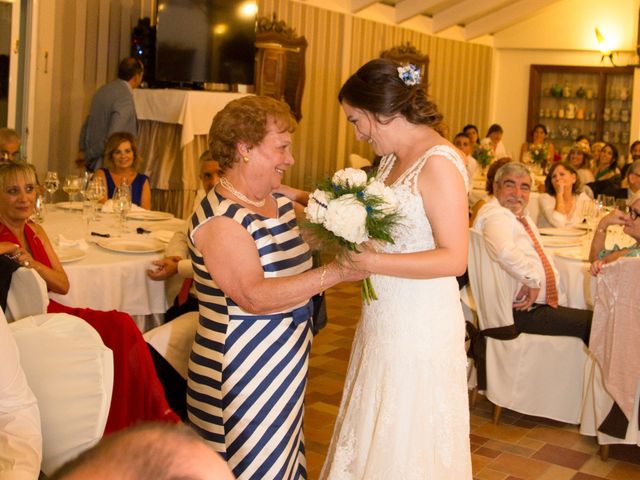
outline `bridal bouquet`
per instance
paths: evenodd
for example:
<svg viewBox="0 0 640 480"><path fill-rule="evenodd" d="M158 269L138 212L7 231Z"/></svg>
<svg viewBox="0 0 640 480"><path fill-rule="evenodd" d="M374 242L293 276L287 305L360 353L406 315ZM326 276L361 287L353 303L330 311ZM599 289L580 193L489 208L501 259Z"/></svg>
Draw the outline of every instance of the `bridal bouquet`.
<svg viewBox="0 0 640 480"><path fill-rule="evenodd" d="M487 167L493 160L494 156L493 148L489 139L483 139L473 152L473 156L477 161L479 165L483 168Z"/></svg>
<svg viewBox="0 0 640 480"><path fill-rule="evenodd" d="M361 169L347 168L336 172L332 178L320 183L315 191L310 196L305 212L311 228L322 243L328 247L334 246L341 250L358 251L358 246L370 240L378 240L393 243L392 232L399 220L398 203L392 190ZM362 291L363 299L368 303L378 298L369 278L363 280Z"/></svg>
<svg viewBox="0 0 640 480"><path fill-rule="evenodd" d="M534 164L543 166L545 164L548 154L548 146L546 143L541 145L539 144L529 144L529 153L531 160Z"/></svg>

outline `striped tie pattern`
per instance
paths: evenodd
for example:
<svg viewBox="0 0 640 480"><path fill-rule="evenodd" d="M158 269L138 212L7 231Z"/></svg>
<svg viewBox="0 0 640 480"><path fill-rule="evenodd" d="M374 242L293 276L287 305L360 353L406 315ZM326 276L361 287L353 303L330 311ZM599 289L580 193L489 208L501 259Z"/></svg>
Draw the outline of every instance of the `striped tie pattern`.
<svg viewBox="0 0 640 480"><path fill-rule="evenodd" d="M517 217L519 222L521 223L532 241L535 249L543 265L545 276L546 289L545 293L546 299L546 303L553 308L557 308L558 304L558 294L555 280L555 276L551 265L543 249L525 217Z"/></svg>

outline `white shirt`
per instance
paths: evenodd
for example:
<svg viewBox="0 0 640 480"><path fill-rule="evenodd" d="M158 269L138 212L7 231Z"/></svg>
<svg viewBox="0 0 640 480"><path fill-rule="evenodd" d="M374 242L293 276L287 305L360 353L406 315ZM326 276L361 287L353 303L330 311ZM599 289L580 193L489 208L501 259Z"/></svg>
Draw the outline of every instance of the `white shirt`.
<svg viewBox="0 0 640 480"><path fill-rule="evenodd" d="M546 286L544 268L532 240L522 224L511 211L501 206L495 197L479 210L473 228L483 233L490 257L501 265L504 270L521 284L534 288L540 288L535 303L546 304ZM566 305L566 296L561 289L557 270L550 255L545 251L546 256L554 271L556 285L558 292L559 304ZM541 245L541 240L537 227L525 211L525 218ZM520 289L519 287L514 295L514 299Z"/></svg>
<svg viewBox="0 0 640 480"><path fill-rule="evenodd" d="M18 349L4 315L0 310L0 479L7 480L37 479L39 475L42 456L42 440L39 409L36 398L29 387L20 363Z"/></svg>
<svg viewBox="0 0 640 480"><path fill-rule="evenodd" d="M587 194L583 193L578 194L572 210L568 215L562 213L555 210L556 200L552 195L545 193L540 195L539 200L539 205L541 214L538 220L539 227L572 227L582 223L584 217L583 213L585 204L592 201Z"/></svg>

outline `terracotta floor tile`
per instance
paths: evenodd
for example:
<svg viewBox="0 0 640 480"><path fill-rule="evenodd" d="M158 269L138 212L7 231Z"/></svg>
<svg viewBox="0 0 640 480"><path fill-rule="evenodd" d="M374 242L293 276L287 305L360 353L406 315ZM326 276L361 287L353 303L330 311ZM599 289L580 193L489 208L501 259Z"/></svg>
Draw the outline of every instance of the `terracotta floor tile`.
<svg viewBox="0 0 640 480"><path fill-rule="evenodd" d="M590 457L590 455L570 449L549 444L547 444L532 456L533 458L551 463L576 470L579 470Z"/></svg>
<svg viewBox="0 0 640 480"><path fill-rule="evenodd" d="M610 459L606 462L602 461L598 455L594 455L580 468L580 472L590 474L596 476L606 477L613 469L617 465L618 461Z"/></svg>
<svg viewBox="0 0 640 480"><path fill-rule="evenodd" d="M543 474L536 478L536 480L572 480L576 473L575 470L568 468L556 465L551 465Z"/></svg>
<svg viewBox="0 0 640 480"><path fill-rule="evenodd" d="M588 474L581 472L579 472L573 476L571 480L606 480L606 478L604 477L596 476Z"/></svg>
<svg viewBox="0 0 640 480"><path fill-rule="evenodd" d="M476 454L490 458L495 458L501 454L502 452L499 450L492 449L484 446L482 446L475 451Z"/></svg>
<svg viewBox="0 0 640 480"><path fill-rule="evenodd" d="M606 477L607 479L616 480L636 480L640 479L640 465L633 464L625 462L619 461L617 464Z"/></svg>
<svg viewBox="0 0 640 480"><path fill-rule="evenodd" d="M518 441L518 445L532 450L537 451L545 445L545 442L543 442L539 440L533 439L527 436Z"/></svg>
<svg viewBox="0 0 640 480"><path fill-rule="evenodd" d="M510 442L516 442L525 436L529 431L529 430L514 426L501 424L495 426L493 423L489 423L473 430L473 433L493 439L502 440Z"/></svg>
<svg viewBox="0 0 640 480"><path fill-rule="evenodd" d="M532 449L525 446L521 445L521 440L517 443L513 443L505 442L497 440L489 440L485 445L485 447L503 452L506 452L525 457L531 457L536 453L537 449Z"/></svg>
<svg viewBox="0 0 640 480"><path fill-rule="evenodd" d="M569 448L577 442L580 435L579 433L562 429L554 428L546 426L540 426L530 431L527 437L539 440L556 445Z"/></svg>
<svg viewBox="0 0 640 480"><path fill-rule="evenodd" d="M524 479L536 479L546 471L551 465L545 462L508 453L504 453L488 464L489 468L520 477Z"/></svg>
<svg viewBox="0 0 640 480"><path fill-rule="evenodd" d="M508 475L503 472L498 471L487 468L483 469L476 474L474 478L481 480L505 480Z"/></svg>

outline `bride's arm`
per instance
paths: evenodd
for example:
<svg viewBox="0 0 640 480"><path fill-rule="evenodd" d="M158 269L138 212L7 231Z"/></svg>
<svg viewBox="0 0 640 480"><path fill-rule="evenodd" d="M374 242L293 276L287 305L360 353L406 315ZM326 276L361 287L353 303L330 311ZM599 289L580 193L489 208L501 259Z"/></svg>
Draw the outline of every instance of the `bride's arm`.
<svg viewBox="0 0 640 480"><path fill-rule="evenodd" d="M468 212L467 197L462 176L453 163L448 159L438 156L433 156L427 161L418 178L418 186L422 195L424 208L431 225L437 247L433 250L402 254L391 254L368 252L352 256L360 268L374 273L409 278L430 278L461 275L466 270L468 243Z"/></svg>

